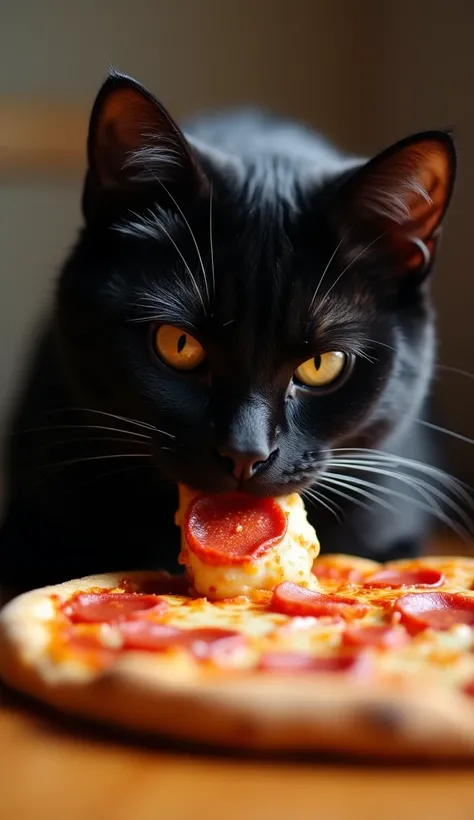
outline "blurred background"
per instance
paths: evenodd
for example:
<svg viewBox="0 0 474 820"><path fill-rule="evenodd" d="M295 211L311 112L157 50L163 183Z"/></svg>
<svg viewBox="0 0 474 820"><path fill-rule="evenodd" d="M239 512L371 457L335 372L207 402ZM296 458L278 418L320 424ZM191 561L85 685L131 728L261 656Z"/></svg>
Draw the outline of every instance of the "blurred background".
<svg viewBox="0 0 474 820"><path fill-rule="evenodd" d="M474 372L474 285L470 249L474 174L474 3L470 0L229 0L83 0L79 4L60 0L0 0L0 228L1 268L0 305L0 430L25 366L25 356L43 307L48 303L63 256L73 241L80 224L80 203L87 122L91 103L111 63L149 86L178 120L201 109L253 102L309 122L346 150L371 155L412 131L452 126L457 134L460 154L459 182L447 222L435 282L440 334L439 363ZM474 436L474 380L439 369L436 382L436 401L440 423L467 436ZM474 482L474 447L449 439L450 469L459 477Z"/></svg>

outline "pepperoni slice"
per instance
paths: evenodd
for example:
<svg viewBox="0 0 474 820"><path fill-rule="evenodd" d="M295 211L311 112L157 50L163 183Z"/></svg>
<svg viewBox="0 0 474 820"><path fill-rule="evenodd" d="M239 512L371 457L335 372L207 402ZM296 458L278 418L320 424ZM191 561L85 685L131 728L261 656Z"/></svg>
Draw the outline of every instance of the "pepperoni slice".
<svg viewBox="0 0 474 820"><path fill-rule="evenodd" d="M264 553L281 540L285 534L287 527L286 515L278 503L269 498L258 498L238 492L197 496L190 505L185 518L185 538L190 549L203 563L216 565L227 564L242 564Z"/></svg>
<svg viewBox="0 0 474 820"><path fill-rule="evenodd" d="M407 586L431 587L432 588L437 587L443 584L445 580L444 574L438 570L427 567L425 568L403 569L387 569L379 571L364 581L364 587L379 588L393 588Z"/></svg>
<svg viewBox="0 0 474 820"><path fill-rule="evenodd" d="M257 666L258 670L276 672L294 672L337 673L362 671L369 668L365 658L359 654L345 654L322 656L313 656L304 653L278 652L268 652L261 655Z"/></svg>
<svg viewBox="0 0 474 820"><path fill-rule="evenodd" d="M362 579L361 573L357 570L349 566L331 566L322 564L318 566L318 562L316 561L312 569L312 573L320 580L325 581L331 581L345 583L360 583Z"/></svg>
<svg viewBox="0 0 474 820"><path fill-rule="evenodd" d="M463 685L462 690L463 690L465 694L469 695L470 697L474 697L474 679L472 679Z"/></svg>
<svg viewBox="0 0 474 820"><path fill-rule="evenodd" d="M276 587L271 600L270 607L273 611L293 616L338 616L349 619L363 617L367 612L369 607L353 598L341 596L334 594L325 594L310 590L292 582L283 582Z"/></svg>
<svg viewBox="0 0 474 820"><path fill-rule="evenodd" d="M215 662L218 662L232 656L237 651L243 648L246 644L246 640L244 635L235 631L221 628L198 628L186 631L183 631L180 638L180 645L189 649L195 657L201 660L209 659Z"/></svg>
<svg viewBox="0 0 474 820"><path fill-rule="evenodd" d="M348 627L344 632L342 636L343 645L350 647L360 647L393 648L405 645L410 639L408 633L401 629L394 629L393 627L384 625L372 625L368 626L358 626Z"/></svg>
<svg viewBox="0 0 474 820"><path fill-rule="evenodd" d="M412 633L429 628L437 630L446 630L454 625L463 623L474 627L474 598L460 593L436 592L421 592L404 595L396 601L395 608L401 615L401 620Z"/></svg>
<svg viewBox="0 0 474 820"><path fill-rule="evenodd" d="M111 623L125 620L139 613L152 609L160 613L167 610L167 604L155 595L143 595L135 593L104 593L80 593L74 596L63 605L62 610L67 617L74 623Z"/></svg>
<svg viewBox="0 0 474 820"><path fill-rule="evenodd" d="M163 651L171 647L175 646L181 635L180 629L161 624L155 623L145 620L136 620L122 622L119 627L125 649L151 651Z"/></svg>
<svg viewBox="0 0 474 820"><path fill-rule="evenodd" d="M198 660L205 660L209 659L217 662L231 656L236 651L244 646L246 642L243 635L235 631L218 628L198 628L185 630L151 622L152 621L139 620L141 621L127 621L120 624L120 630L124 643L124 648L132 650L153 651L166 651L167 649L180 647L189 650Z"/></svg>

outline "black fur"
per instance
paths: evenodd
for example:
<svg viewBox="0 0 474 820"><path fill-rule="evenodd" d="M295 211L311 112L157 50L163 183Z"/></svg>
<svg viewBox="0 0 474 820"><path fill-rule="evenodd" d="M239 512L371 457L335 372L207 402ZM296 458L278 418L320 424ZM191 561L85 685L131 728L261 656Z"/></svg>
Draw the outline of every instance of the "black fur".
<svg viewBox="0 0 474 820"><path fill-rule="evenodd" d="M193 121L186 130L187 141L161 106L131 79L113 73L101 91L92 116L88 168L83 203L85 224L60 274L53 311L38 343L28 382L13 419L7 459L8 508L0 538L2 577L34 585L96 572L152 566L175 566L179 543L173 521L179 481L213 493L237 487L228 454L254 454L260 466L242 488L252 494L279 495L317 485L332 447L380 448L424 461L431 458L415 418L421 414L432 374L435 340L433 314L425 278L435 252L436 234L448 203L455 173L455 154L450 136L441 131L414 136L370 163L343 156L303 127L250 111ZM322 506L310 511L325 549L382 557L414 551L427 532L427 515L392 495L397 514L375 508L374 514L333 496L346 510L345 522L337 524ZM157 357L151 346L152 328L161 323L181 326L198 338L206 350L205 364L194 373L175 373ZM423 203L423 163L429 166L428 144L446 158L445 192L435 222L426 233L410 212L414 196ZM321 351L344 350L348 360L347 374L334 389L312 390L292 380L297 365ZM110 95L129 91L138 104L141 132L137 133L100 120ZM371 475L383 487L408 491L392 479ZM122 118L136 115L125 99ZM195 237L206 273L204 278L190 226ZM212 215L213 259L209 240ZM321 280L335 247L339 248ZM114 416L140 421L142 427Z"/></svg>

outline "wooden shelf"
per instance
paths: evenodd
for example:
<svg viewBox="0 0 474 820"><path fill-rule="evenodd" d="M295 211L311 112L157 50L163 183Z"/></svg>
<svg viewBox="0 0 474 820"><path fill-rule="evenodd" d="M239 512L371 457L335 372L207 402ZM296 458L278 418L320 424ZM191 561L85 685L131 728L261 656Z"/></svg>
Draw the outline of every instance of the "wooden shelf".
<svg viewBox="0 0 474 820"><path fill-rule="evenodd" d="M0 175L17 178L34 175L56 175L76 178L83 173L85 162L86 139L89 111L85 106L64 103L37 102L0 99Z"/></svg>

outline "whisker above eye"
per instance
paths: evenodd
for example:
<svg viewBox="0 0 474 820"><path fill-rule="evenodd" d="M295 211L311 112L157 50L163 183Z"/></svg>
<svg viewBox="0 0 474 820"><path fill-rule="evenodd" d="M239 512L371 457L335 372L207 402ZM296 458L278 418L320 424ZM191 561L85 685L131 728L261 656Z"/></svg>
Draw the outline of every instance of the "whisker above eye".
<svg viewBox="0 0 474 820"><path fill-rule="evenodd" d="M396 352L396 348L393 346L386 343L382 342L381 341L368 338L367 337L365 341L366 341L372 344L378 345L384 347L393 351Z"/></svg>
<svg viewBox="0 0 474 820"><path fill-rule="evenodd" d="M374 364L379 360L375 358L371 356L370 356L361 349L359 349L356 355L360 358L364 359L369 362L369 363Z"/></svg>
<svg viewBox="0 0 474 820"><path fill-rule="evenodd" d="M320 304L320 308L323 305L330 293L334 288L343 276L362 255L366 253L369 249L388 232L385 230L369 243L348 263L329 288L326 292Z"/></svg>
<svg viewBox="0 0 474 820"><path fill-rule="evenodd" d="M352 225L337 244L326 265L319 280L311 301L309 306L311 310L315 302L318 293L322 283L338 251L349 234L352 228Z"/></svg>
<svg viewBox="0 0 474 820"><path fill-rule="evenodd" d="M197 295L202 305L203 310L206 314L206 307L200 290L194 275L189 264L173 238L169 232L162 223L159 221L157 216L152 209L149 209L149 217L150 221L155 220L161 230L166 236L173 246L181 259L187 271L195 289ZM139 215L133 212L131 212L137 219L141 219Z"/></svg>
<svg viewBox="0 0 474 820"><path fill-rule="evenodd" d="M206 271L198 244L194 233L189 222L186 217L182 209L172 194L160 179L156 176L156 181L157 181L173 203L180 214L189 232L197 253L200 265L202 270L204 282L206 290L208 304L210 304L210 295ZM205 309L203 303L203 308Z"/></svg>
<svg viewBox="0 0 474 820"><path fill-rule="evenodd" d="M208 306L210 303L210 294L206 271L198 244L192 228L181 207L172 194L159 177L155 174L151 168L146 167L155 182L159 184L174 205L184 222L188 230L196 250L203 276ZM148 219L150 223L154 223L164 232L175 248L183 262L194 284L198 297L201 301L204 312L207 313L203 298L194 276L188 263L174 240L158 218L158 216L152 209L148 209ZM137 219L139 224L144 220L139 214L131 212ZM117 228L120 232L127 233L127 226Z"/></svg>

